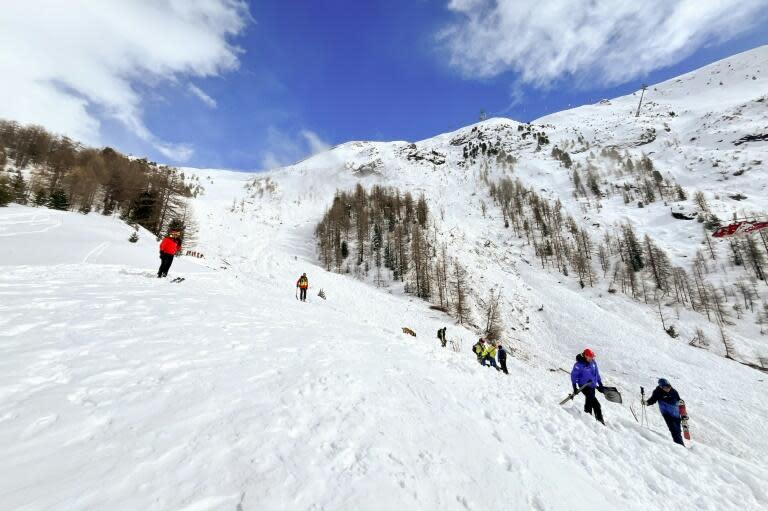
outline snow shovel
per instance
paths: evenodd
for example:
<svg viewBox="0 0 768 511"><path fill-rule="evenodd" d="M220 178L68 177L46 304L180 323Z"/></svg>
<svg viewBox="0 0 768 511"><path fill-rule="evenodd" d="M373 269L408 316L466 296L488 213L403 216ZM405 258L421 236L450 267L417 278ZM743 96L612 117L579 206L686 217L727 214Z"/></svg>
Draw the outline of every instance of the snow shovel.
<svg viewBox="0 0 768 511"><path fill-rule="evenodd" d="M580 387L574 392L570 394L563 400L558 404L562 405L571 400L585 388L591 384L591 380Z"/></svg>
<svg viewBox="0 0 768 511"><path fill-rule="evenodd" d="M612 402L620 404L622 403L622 398L620 393L616 387L603 387L603 394L606 400Z"/></svg>

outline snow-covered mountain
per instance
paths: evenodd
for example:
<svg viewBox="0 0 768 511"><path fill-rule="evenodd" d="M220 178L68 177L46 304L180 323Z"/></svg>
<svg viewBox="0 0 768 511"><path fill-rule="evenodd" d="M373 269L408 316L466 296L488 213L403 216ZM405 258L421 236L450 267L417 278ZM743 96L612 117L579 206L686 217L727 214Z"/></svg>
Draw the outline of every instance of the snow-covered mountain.
<svg viewBox="0 0 768 511"><path fill-rule="evenodd" d="M133 246L127 240L131 230L116 220L16 206L0 210L0 339L0 508L5 509L426 509L762 509L768 506L768 438L761 433L768 416L764 373L723 357L716 324L688 307L662 304L681 336L674 340L661 329L658 310L623 294L608 292L610 278L582 290L575 278L540 266L532 246L506 227L488 183L513 178L565 210L598 241L617 224L631 221L640 235L649 234L679 267L689 267L705 238L701 222L673 219L671 212L706 214L693 201L695 191L704 192L709 212L723 219L768 211L766 163L768 159L768 47L762 47L647 89L639 117L634 117L640 93L554 114L528 125L497 118L419 142L350 142L286 168L255 175L217 170L184 169L198 176L206 191L193 201L204 259L180 258L170 271L188 278L179 285L151 278L157 250L145 232ZM313 230L337 192L359 184L392 186L426 196L434 219L434 236L468 269L475 297L502 288L505 341L514 351L507 378L478 365L469 349L478 335L393 285L378 288L359 278L325 271L318 260ZM575 354L588 346L596 352L605 383L621 389L625 404L603 403L606 428L581 411L580 399L561 407L557 403L571 390L568 375ZM650 391L659 377L669 378L688 404L693 438L688 450L673 445L656 408L648 409L649 426L637 424L640 385ZM638 194L627 160L637 162L648 156L663 179L685 189L687 200L625 201L625 193ZM757 365L768 349L752 320L725 326L741 360ZM730 267L727 242L715 244L710 277L716 284L749 278L744 269ZM573 171L593 174L601 193L576 194ZM303 271L312 285L308 304L296 301L293 285ZM445 324L459 351L440 348L434 333ZM698 327L713 340L706 350L688 345ZM553 146L569 154L571 169L553 155ZM768 297L768 286L756 281L757 302ZM403 326L415 330L416 339L400 333Z"/></svg>

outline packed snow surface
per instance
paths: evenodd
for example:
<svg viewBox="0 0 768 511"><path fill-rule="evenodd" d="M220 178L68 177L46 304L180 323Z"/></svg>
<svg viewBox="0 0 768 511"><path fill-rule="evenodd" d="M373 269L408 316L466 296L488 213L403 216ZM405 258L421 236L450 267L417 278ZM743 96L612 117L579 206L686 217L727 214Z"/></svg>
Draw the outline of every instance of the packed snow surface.
<svg viewBox="0 0 768 511"><path fill-rule="evenodd" d="M187 278L178 284L156 278L157 242L143 230L137 244L127 242L132 229L115 219L15 206L0 211L0 509L27 510L467 510L766 509L768 505L768 458L766 374L671 338L660 329L654 311L627 298L579 288L559 275L543 272L500 223L498 212L480 214L479 199L486 196L472 171L406 162L401 156L409 144L353 142L288 168L257 176L216 170L195 170L207 190L194 202L204 259L177 258L169 275ZM506 339L515 349L508 377L478 365L470 350L477 334L454 325L449 318L391 287L378 288L352 277L326 272L317 264L312 231L338 188L347 189L359 182L390 185L425 193L448 246L468 269L479 294L495 285L504 288ZM581 411L581 397L563 406L557 405L570 391L572 357L588 345L596 352L604 382L623 391L624 404L602 403L607 427ZM641 384L649 394L659 376L670 379L688 405L693 439L685 449L672 443L656 407L647 409L649 426L636 423ZM553 163L532 158L518 174L566 200L566 207L578 211ZM471 132L469 128L418 143L418 150L441 149L450 159L450 140ZM305 271L311 286L307 304L295 299L295 281ZM448 338L461 343L459 352L440 348L434 332L447 324ZM643 215L648 229L671 231L677 226L653 220L650 207ZM517 129L513 121L493 120L481 125L483 130ZM734 334L741 346L759 350L762 340ZM765 48L733 59L765 61ZM757 187L765 184L764 168L751 169ZM693 165L701 180L714 186L709 174ZM765 144L749 148L751 159L765 151ZM754 207L767 208L758 196L750 194ZM694 322L682 310L681 329ZM401 327L413 328L418 337L404 336ZM602 215L619 214L606 205Z"/></svg>

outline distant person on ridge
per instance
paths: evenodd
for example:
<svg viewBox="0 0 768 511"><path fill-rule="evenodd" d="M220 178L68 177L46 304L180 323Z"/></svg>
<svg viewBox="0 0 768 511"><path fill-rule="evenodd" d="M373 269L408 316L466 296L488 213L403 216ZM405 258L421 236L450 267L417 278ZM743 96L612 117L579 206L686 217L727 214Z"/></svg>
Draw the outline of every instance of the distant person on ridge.
<svg viewBox="0 0 768 511"><path fill-rule="evenodd" d="M501 342L498 342L497 346L498 354L498 360L500 368L505 374L509 374L507 369L506 362L507 355L506 351Z"/></svg>
<svg viewBox="0 0 768 511"><path fill-rule="evenodd" d="M171 266L175 255L181 247L180 236L180 231L176 230L171 230L167 236L162 241L159 248L160 252L161 265L158 271L158 278L166 277Z"/></svg>
<svg viewBox="0 0 768 511"><path fill-rule="evenodd" d="M585 397L584 411L590 414L594 414L595 419L604 424L600 402L596 399L595 390L602 392L603 388L601 377L596 363L594 360L595 355L591 349L587 348L576 357L576 361L571 372L571 379L574 393L586 383L586 387L581 391Z"/></svg>
<svg viewBox="0 0 768 511"><path fill-rule="evenodd" d="M302 301L306 301L307 290L309 286L308 279L305 272L301 276L298 280L296 286L300 290L300 294L299 299Z"/></svg>
<svg viewBox="0 0 768 511"><path fill-rule="evenodd" d="M658 385L650 397L644 404L650 406L658 402L660 412L668 427L674 442L684 446L684 443L681 434L680 397L678 392L673 388L668 380L662 378L658 380Z"/></svg>

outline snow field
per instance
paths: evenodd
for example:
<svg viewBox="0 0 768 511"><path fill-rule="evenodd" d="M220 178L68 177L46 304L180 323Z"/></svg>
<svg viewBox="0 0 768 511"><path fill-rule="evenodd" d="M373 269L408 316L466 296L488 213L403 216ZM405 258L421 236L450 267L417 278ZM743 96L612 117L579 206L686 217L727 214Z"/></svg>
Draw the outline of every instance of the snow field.
<svg viewBox="0 0 768 511"><path fill-rule="evenodd" d="M445 320L419 301L388 295L348 278L308 268L314 284L307 304L292 297L291 264L278 265L273 279L229 270L194 274L180 285L149 278L137 267L74 264L14 268L0 277L4 298L2 314L18 325L32 304L39 324L4 337L1 372L0 445L4 445L0 502L8 509L237 509L581 509L643 509L647 501L716 510L737 498L747 510L766 500L759 482L766 477L766 470L701 444L689 452L671 445L663 431L641 430L620 406L604 403L608 429L580 411L580 402L560 408L556 403L568 392L567 377L511 359L509 378L475 364L468 332L449 327L449 337L464 337L462 353L441 349L432 334ZM415 340L398 332L406 324L419 332ZM329 300L316 298L317 285L325 287Z"/></svg>

